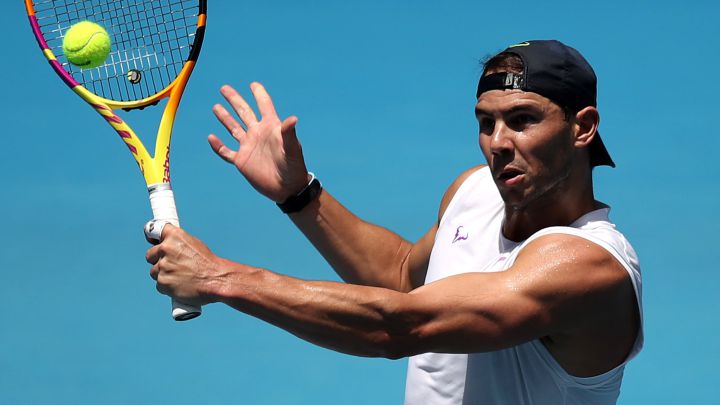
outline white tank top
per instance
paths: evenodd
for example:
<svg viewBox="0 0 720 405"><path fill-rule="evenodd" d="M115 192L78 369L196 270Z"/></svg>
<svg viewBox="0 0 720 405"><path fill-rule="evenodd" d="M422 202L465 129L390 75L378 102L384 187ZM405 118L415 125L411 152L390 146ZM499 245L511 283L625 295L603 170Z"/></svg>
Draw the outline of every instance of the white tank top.
<svg viewBox="0 0 720 405"><path fill-rule="evenodd" d="M512 242L503 237L501 230L504 213L504 204L492 179L489 168L485 167L470 175L458 189L440 221L425 280L425 284L453 275L470 272L491 272L504 271L512 265L519 252L526 244L540 236L552 233L564 233L582 237L602 247L612 254L628 272L635 290L641 321L639 333L631 353L622 365L598 376L583 378L570 375L562 368L538 339L506 349L484 353L457 354L427 353L411 357L408 366L405 400L405 405L496 405L559 405L584 404L588 405L615 404L619 393L625 364L639 352L643 344L640 266L636 254L628 242L608 219L609 207L602 208L584 215L568 227L552 227L543 229L521 243Z"/></svg>

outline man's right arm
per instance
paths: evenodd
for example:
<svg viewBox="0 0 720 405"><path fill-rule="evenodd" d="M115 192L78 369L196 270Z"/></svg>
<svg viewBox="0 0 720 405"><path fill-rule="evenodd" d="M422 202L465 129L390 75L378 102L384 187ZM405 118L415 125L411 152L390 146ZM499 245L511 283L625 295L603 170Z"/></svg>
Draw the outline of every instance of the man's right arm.
<svg viewBox="0 0 720 405"><path fill-rule="evenodd" d="M450 187L443 198L438 219L428 232L416 242L412 243L384 228L365 222L346 209L326 191L298 213L290 214L291 218L342 278L349 283L381 287L403 292L408 292L423 284L439 221L455 192L466 178L478 168L473 168L460 176ZM308 177L301 146L295 132L297 118L293 116L280 121L269 94L260 83L252 83L251 87L261 118L257 117L252 108L236 90L229 86L222 86L221 92L241 121L237 121L229 111L219 104L212 108L218 119L239 144L238 150L228 147L216 135L211 134L208 139L212 148L219 157L236 167L256 190L275 202L285 201L304 187Z"/></svg>
<svg viewBox="0 0 720 405"><path fill-rule="evenodd" d="M318 250L343 280L349 283L387 288L403 292L408 292L423 285L439 221L458 188L467 177L480 167L476 167L467 171L457 178L449 188L442 199L437 220L426 234L413 244L390 230L364 221L353 214L343 206L326 191L301 211L290 215L292 220Z"/></svg>

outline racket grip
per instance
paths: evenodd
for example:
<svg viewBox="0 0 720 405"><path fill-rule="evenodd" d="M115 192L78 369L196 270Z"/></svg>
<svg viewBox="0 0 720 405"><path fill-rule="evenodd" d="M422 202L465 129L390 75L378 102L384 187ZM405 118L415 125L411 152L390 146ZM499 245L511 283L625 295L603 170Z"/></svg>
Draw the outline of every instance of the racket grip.
<svg viewBox="0 0 720 405"><path fill-rule="evenodd" d="M146 224L145 232L146 236L151 243L159 243L164 225L168 223L178 227L180 226L175 203L174 195L169 183L162 183L149 186L148 188L150 201L154 219ZM201 308L183 303L173 299L172 302L172 317L177 321L183 321L193 319L201 314Z"/></svg>

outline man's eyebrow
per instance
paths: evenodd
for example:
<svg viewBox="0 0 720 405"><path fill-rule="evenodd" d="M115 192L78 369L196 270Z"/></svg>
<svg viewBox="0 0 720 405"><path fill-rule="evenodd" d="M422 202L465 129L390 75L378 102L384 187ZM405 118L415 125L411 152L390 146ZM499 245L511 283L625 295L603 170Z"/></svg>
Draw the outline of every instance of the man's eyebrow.
<svg viewBox="0 0 720 405"><path fill-rule="evenodd" d="M476 107L475 108L475 114L476 116L485 115L491 115L486 111L480 108Z"/></svg>
<svg viewBox="0 0 720 405"><path fill-rule="evenodd" d="M512 114L520 112L538 112L543 110L534 104L530 103L524 104L516 105L507 110L502 113L507 114ZM478 107L475 107L475 115L477 116L484 115L489 116L493 116L494 114L488 111Z"/></svg>

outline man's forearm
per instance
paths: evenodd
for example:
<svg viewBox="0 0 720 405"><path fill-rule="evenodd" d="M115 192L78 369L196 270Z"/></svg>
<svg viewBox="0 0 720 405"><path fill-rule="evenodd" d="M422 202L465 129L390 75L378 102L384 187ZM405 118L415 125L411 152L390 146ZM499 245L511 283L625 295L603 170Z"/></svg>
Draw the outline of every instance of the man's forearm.
<svg viewBox="0 0 720 405"><path fill-rule="evenodd" d="M222 302L242 312L275 325L311 343L337 351L358 356L396 358L405 356L410 346L406 342L411 340L413 330L409 325L417 324L403 308L405 301L414 299L410 295L382 288L349 285L340 283L320 281L305 281L218 258L223 280L214 284L208 294L215 301Z"/></svg>
<svg viewBox="0 0 720 405"><path fill-rule="evenodd" d="M400 291L408 291L412 288L408 271L408 260L413 244L387 229L363 221L344 207L327 192L323 191L319 197L301 211L290 215L293 221L341 277L348 283L382 287Z"/></svg>

